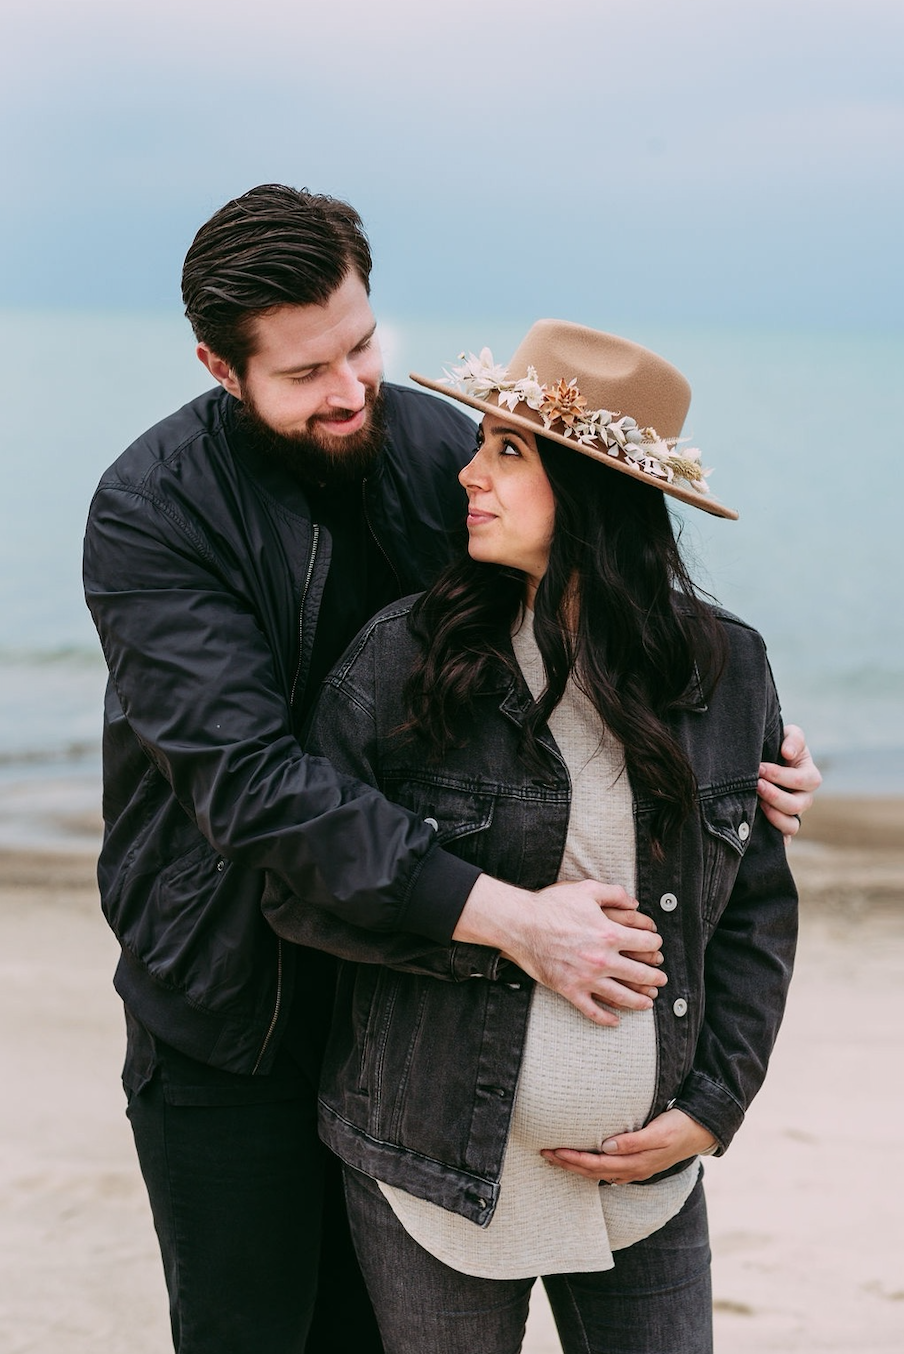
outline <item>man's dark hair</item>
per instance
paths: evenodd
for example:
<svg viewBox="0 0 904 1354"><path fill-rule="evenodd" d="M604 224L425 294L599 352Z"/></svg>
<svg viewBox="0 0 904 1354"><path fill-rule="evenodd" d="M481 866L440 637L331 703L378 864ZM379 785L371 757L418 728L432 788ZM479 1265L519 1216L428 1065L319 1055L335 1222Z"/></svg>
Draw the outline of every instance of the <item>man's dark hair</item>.
<svg viewBox="0 0 904 1354"><path fill-rule="evenodd" d="M354 268L368 292L372 260L369 244L359 214L344 201L277 184L265 184L254 188L223 206L199 229L186 256L181 280L185 311L198 341L204 343L241 378L253 353L252 323L256 315L282 305L324 305Z"/></svg>

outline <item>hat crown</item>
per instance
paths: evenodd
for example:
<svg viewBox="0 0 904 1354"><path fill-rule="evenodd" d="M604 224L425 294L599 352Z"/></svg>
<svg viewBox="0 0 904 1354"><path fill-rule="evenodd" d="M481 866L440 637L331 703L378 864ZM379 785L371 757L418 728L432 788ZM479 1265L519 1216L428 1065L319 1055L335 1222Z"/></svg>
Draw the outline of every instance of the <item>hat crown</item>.
<svg viewBox="0 0 904 1354"><path fill-rule="evenodd" d="M606 409L615 414L632 416L640 427L653 427L662 439L679 437L690 404L691 392L689 384L677 368L653 352L629 340L569 322L545 319L534 323L511 360L509 371L515 380L526 377L528 367L534 367L540 384L552 387L562 380L575 382L589 409Z"/></svg>

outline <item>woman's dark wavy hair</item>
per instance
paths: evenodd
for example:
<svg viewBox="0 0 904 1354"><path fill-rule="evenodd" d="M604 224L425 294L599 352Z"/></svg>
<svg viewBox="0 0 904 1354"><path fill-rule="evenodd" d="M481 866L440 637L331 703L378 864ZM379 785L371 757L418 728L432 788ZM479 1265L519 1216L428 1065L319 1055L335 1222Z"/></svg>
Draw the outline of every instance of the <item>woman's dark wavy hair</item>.
<svg viewBox="0 0 904 1354"><path fill-rule="evenodd" d="M652 834L658 854L693 810L696 786L690 762L668 726L668 715L684 705L696 671L706 694L718 680L724 661L724 639L720 623L686 571L663 493L548 439L537 437L538 449L555 496L555 524L548 568L535 596L534 635L545 666L546 686L527 714L521 752L530 769L548 772L548 758L539 741L539 733L562 696L570 673L623 746L633 791L657 802ZM519 671L508 638L524 607L524 574L503 566L476 562L466 555L447 569L413 609L411 623L423 650L406 686L407 729L425 737L435 756L466 742L468 714L475 697Z"/></svg>

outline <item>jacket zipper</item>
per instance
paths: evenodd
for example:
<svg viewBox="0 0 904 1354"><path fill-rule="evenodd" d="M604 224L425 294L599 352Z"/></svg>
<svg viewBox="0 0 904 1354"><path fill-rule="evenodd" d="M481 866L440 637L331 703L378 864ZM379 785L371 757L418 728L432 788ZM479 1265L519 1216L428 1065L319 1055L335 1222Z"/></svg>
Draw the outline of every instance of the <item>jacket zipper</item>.
<svg viewBox="0 0 904 1354"><path fill-rule="evenodd" d="M397 595L401 596L403 591L398 572L392 560L377 535L372 524L368 511L367 500L367 488L368 482L365 478L362 482L362 510L365 523L371 537L388 565L396 584Z"/></svg>
<svg viewBox="0 0 904 1354"><path fill-rule="evenodd" d="M277 976L277 988L275 1004L269 1027L257 1060L252 1071L252 1076L257 1073L268 1047L276 1026L281 1006L283 971L283 958L282 939L278 937Z"/></svg>
<svg viewBox="0 0 904 1354"><path fill-rule="evenodd" d="M300 602L298 628L299 655L290 695L290 708L294 708L303 662L304 610L315 565L319 545L320 525L312 522L312 546Z"/></svg>
<svg viewBox="0 0 904 1354"><path fill-rule="evenodd" d="M304 610L317 556L320 530L319 524L312 522L312 545L300 601L298 625L299 656L290 696L290 708L294 707L303 661ZM278 937L277 966L277 989L273 1012L268 1029L253 1070L252 1075L257 1073L268 1048L276 1027L281 1008L283 977L283 948L282 939Z"/></svg>

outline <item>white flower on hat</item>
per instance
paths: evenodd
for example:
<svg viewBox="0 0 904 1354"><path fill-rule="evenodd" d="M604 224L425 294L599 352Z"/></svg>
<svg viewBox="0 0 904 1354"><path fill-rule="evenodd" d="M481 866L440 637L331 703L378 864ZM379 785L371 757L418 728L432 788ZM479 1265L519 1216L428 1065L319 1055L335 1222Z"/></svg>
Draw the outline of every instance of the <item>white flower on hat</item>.
<svg viewBox="0 0 904 1354"><path fill-rule="evenodd" d="M464 392L478 399L487 400L493 393L510 389L514 385L506 368L494 362L492 352L485 346L477 357L472 353L466 358L464 353L459 354L459 360L464 365L451 368L451 372L446 371L446 379L453 385L457 384Z"/></svg>
<svg viewBox="0 0 904 1354"><path fill-rule="evenodd" d="M498 396L498 404L507 406L513 412L518 403L523 402L536 411L540 410L546 398L546 389L539 383L536 368L528 366L526 377L512 384L510 388L501 390Z"/></svg>
<svg viewBox="0 0 904 1354"><path fill-rule="evenodd" d="M600 442L604 446L608 446L607 430L612 422L613 416L611 412L604 409L587 412L584 417L575 421L573 426L575 435L578 441L585 445L591 445L596 442Z"/></svg>
<svg viewBox="0 0 904 1354"><path fill-rule="evenodd" d="M654 477L664 479L671 484L675 474L667 462L652 454L642 454L635 456L629 453L625 458L627 463Z"/></svg>

